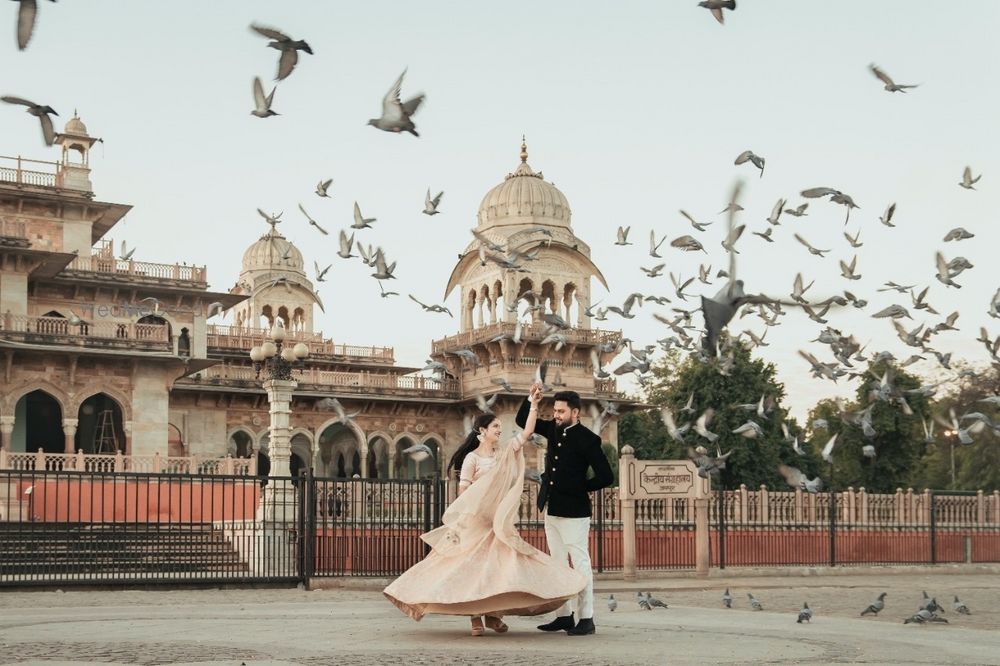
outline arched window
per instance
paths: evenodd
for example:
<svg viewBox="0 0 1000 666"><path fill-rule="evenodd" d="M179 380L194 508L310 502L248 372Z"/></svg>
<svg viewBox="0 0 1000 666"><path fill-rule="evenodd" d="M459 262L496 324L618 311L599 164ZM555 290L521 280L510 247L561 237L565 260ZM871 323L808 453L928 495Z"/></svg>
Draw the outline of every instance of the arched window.
<svg viewBox="0 0 1000 666"><path fill-rule="evenodd" d="M79 421L75 437L75 448L89 454L112 454L116 452L127 453L122 411L117 401L104 393L98 393L86 399L80 406L77 417Z"/></svg>
<svg viewBox="0 0 1000 666"><path fill-rule="evenodd" d="M40 448L47 453L63 453L65 449L65 439L62 427L63 414L59 403L52 395L40 389L26 394L20 398L15 406L15 419L11 450L34 453Z"/></svg>

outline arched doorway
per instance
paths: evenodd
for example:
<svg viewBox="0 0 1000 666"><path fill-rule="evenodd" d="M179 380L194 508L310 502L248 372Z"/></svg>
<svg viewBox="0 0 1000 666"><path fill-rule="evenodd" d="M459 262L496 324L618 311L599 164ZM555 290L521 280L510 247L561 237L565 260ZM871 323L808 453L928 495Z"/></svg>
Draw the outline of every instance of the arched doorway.
<svg viewBox="0 0 1000 666"><path fill-rule="evenodd" d="M388 453L389 445L388 441L382 436L375 436L370 439L368 447L367 464L368 478L373 478L386 479L390 478L389 469L389 457Z"/></svg>
<svg viewBox="0 0 1000 666"><path fill-rule="evenodd" d="M228 451L231 456L238 458L249 458L253 451L253 440L251 435L243 430L238 430L230 436L228 447Z"/></svg>
<svg viewBox="0 0 1000 666"><path fill-rule="evenodd" d="M186 451L181 431L177 426L172 423L168 425L168 444L167 449L168 457L186 457Z"/></svg>
<svg viewBox="0 0 1000 666"><path fill-rule="evenodd" d="M105 454L112 454L116 452L127 453L122 411L117 401L104 393L98 393L86 399L80 406L77 417L79 421L75 439L75 449L88 454L100 453Z"/></svg>
<svg viewBox="0 0 1000 666"><path fill-rule="evenodd" d="M305 434L300 433L293 436L290 441L290 452L289 467L291 476L297 477L301 471L307 468L312 468L312 462L311 439Z"/></svg>
<svg viewBox="0 0 1000 666"><path fill-rule="evenodd" d="M320 459L317 468L317 476L343 478L351 478L356 474L361 475L360 453L356 433L350 428L341 423L333 423L320 432L318 450Z"/></svg>
<svg viewBox="0 0 1000 666"><path fill-rule="evenodd" d="M409 455L403 454L402 451L416 443L408 436L402 436L396 443L394 451L395 467L395 478L402 479L414 479L418 478L418 474L417 463L412 460ZM424 468L426 461L420 465Z"/></svg>
<svg viewBox="0 0 1000 666"><path fill-rule="evenodd" d="M422 442L432 450L432 457L420 464L420 478L434 477L443 473L443 465L446 464L442 459L442 447L435 437L430 437Z"/></svg>
<svg viewBox="0 0 1000 666"><path fill-rule="evenodd" d="M62 410L58 401L44 390L38 389L21 397L15 407L15 421L12 439L12 451L35 452L40 448L47 453L65 453L65 439L62 426Z"/></svg>

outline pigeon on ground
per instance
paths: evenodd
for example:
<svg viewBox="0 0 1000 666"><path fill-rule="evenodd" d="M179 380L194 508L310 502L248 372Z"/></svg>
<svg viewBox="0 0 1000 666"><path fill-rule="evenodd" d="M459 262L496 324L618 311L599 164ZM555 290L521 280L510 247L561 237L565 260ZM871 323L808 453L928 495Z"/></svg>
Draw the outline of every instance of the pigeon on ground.
<svg viewBox="0 0 1000 666"><path fill-rule="evenodd" d="M44 139L47 146L52 146L55 140L56 135L54 130L52 121L48 114L59 115L53 108L47 105L40 105L19 97L13 96L1 96L0 100L10 104L22 105L27 107L26 112L38 118L41 124Z"/></svg>
<svg viewBox="0 0 1000 666"><path fill-rule="evenodd" d="M733 597L731 596L729 588L726 589L722 597L722 602L725 608L732 608Z"/></svg>
<svg viewBox="0 0 1000 666"><path fill-rule="evenodd" d="M614 612L618 607L618 603L614 596L614 594L610 594L607 602L608 608L610 612Z"/></svg>
<svg viewBox="0 0 1000 666"><path fill-rule="evenodd" d="M885 90L891 92L906 92L906 89L915 88L920 84L907 85L901 84L896 84L885 72L872 63L869 68L873 75L883 82Z"/></svg>
<svg viewBox="0 0 1000 666"><path fill-rule="evenodd" d="M812 611L809 607L807 602L804 602L803 607L798 614L797 623L807 622L811 623Z"/></svg>
<svg viewBox="0 0 1000 666"><path fill-rule="evenodd" d="M922 609L910 617L905 619L904 620L903 624L916 623L922 624L929 623L948 623L947 619L943 618L928 610Z"/></svg>
<svg viewBox="0 0 1000 666"><path fill-rule="evenodd" d="M874 601L860 613L861 616L865 616L869 614L879 615L877 614L884 609L885 605L884 600L888 593L883 592L878 595L876 600Z"/></svg>
<svg viewBox="0 0 1000 666"><path fill-rule="evenodd" d="M265 96L262 83L259 77L255 77L253 81L252 90L255 109L249 113L254 116L260 118L266 118L271 116L280 115L271 109L276 88L272 88L271 93Z"/></svg>
<svg viewBox="0 0 1000 666"><path fill-rule="evenodd" d="M763 609L762 603L751 593L747 593L752 609L756 611L762 611Z"/></svg>
<svg viewBox="0 0 1000 666"><path fill-rule="evenodd" d="M664 602L654 597L650 593L646 592L646 600L650 608L651 609L655 608L659 608L668 609L668 605Z"/></svg>
<svg viewBox="0 0 1000 666"><path fill-rule="evenodd" d="M757 168L760 170L760 178L763 174L765 165L765 159L757 155L750 150L745 150L736 157L734 164L739 165L743 164L749 161Z"/></svg>
<svg viewBox="0 0 1000 666"><path fill-rule="evenodd" d="M638 591L636 597L637 595L637 602L640 608L644 610L652 610L647 598L647 595L641 591Z"/></svg>
<svg viewBox="0 0 1000 666"><path fill-rule="evenodd" d="M704 0L698 3L698 6L706 8L710 10L713 16L720 24L724 24L723 9L728 9L731 11L735 11L736 7L736 0Z"/></svg>
<svg viewBox="0 0 1000 666"><path fill-rule="evenodd" d="M404 69L393 85L383 98L382 105L382 117L370 119L367 123L383 131L397 133L408 132L415 136L419 137L414 125L412 118L424 100L424 94L419 94L411 98L404 103L400 101L401 85L407 70Z"/></svg>
<svg viewBox="0 0 1000 666"><path fill-rule="evenodd" d="M268 47L281 51L276 80L282 80L289 76L297 64L299 49L312 55L313 52L308 44L303 40L295 40L275 29L251 24L251 29L270 40Z"/></svg>
<svg viewBox="0 0 1000 666"><path fill-rule="evenodd" d="M954 596L953 608L957 613L965 615L972 615L966 604L960 601L957 595Z"/></svg>
<svg viewBox="0 0 1000 666"><path fill-rule="evenodd" d="M443 191L438 193L435 197L432 198L428 187L425 198L425 207L422 212L427 215L432 216L440 213L437 209L443 195Z"/></svg>

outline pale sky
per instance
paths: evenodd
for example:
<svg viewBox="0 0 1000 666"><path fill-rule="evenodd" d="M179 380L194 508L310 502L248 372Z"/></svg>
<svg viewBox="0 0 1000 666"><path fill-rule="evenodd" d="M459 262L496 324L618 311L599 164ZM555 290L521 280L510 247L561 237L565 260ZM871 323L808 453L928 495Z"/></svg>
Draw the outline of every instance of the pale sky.
<svg viewBox="0 0 1000 666"><path fill-rule="evenodd" d="M102 137L92 160L96 198L135 206L109 237L137 246L136 261L206 263L212 290L225 291L237 280L243 250L268 229L254 209L285 212L280 230L303 251L308 265L335 263L320 290L328 309L316 326L336 342L394 346L399 365L421 365L433 340L458 332L458 320L420 312L405 293L438 303L458 254L468 243L481 197L517 165L521 133L527 135L531 164L564 192L573 210L573 230L592 247L592 257L609 281L610 294L595 282L592 299L618 304L631 291L672 295L668 276L649 280L637 268L667 261L667 269L691 277L706 255L667 248L661 261L647 255L649 229L661 236L695 235L709 248L713 271L724 264L722 210L736 176L745 178L739 272L749 290L787 297L797 270L817 281L809 295L819 299L849 289L869 300L869 309L834 312L829 324L905 359L909 354L888 322L869 315L894 301L910 308L908 296L874 291L886 280L931 287L927 299L943 315L960 308L959 331L935 337L936 348L982 364L988 357L975 338L983 324L996 336L1000 322L987 316L988 301L1000 284L995 258L1000 239L992 198L1000 185L998 76L1000 3L741 0L722 26L694 1L605 2L318 2L97 0L40 4L35 36L25 53L15 49L15 3L0 4L0 91L51 105L59 112L58 130L76 107L93 135ZM804 347L831 361L827 348L809 343L821 327L795 312L769 331L763 358L776 362L797 416L838 388L810 377L796 350ZM842 234L844 208L814 199L807 218L783 218L771 245L756 237L777 197L800 203L799 190L817 186L841 188L859 203L846 229L861 232L857 283L840 278L837 260L854 256ZM397 266L399 300L382 300L368 266L336 258L336 231L351 224L353 202L379 221L357 239L383 246ZM279 55L247 27L253 20L307 40L313 49L274 95L279 118L250 117L252 77L260 75L269 91ZM422 91L428 96L415 119L421 138L382 133L364 123L379 113L381 98L405 66L404 97ZM0 154L56 160L58 151L44 147L37 121L18 107L0 105ZM666 334L648 306L637 319L601 322L644 344ZM967 257L976 267L955 278L962 290L948 289L934 279L934 251ZM876 62L898 82L922 84L907 94L886 92L866 67ZM767 159L764 176L732 162L746 148ZM426 188L445 191L439 216L421 215ZM957 187L966 164L984 175L975 192ZM676 212L681 208L716 224L699 235ZM942 236L957 225L976 233L973 240L943 244ZM298 201L332 233L323 238L298 214ZM830 255L813 257L791 237L796 230ZM632 248L612 245L618 225L631 226ZM894 230L878 223L888 203L898 202ZM330 200L312 194L318 180L333 177ZM763 322L749 317L733 325L763 332ZM929 375L937 366L931 357L911 369ZM941 320L912 310L917 323ZM690 291L715 294L720 283ZM458 312L455 292L446 305Z"/></svg>

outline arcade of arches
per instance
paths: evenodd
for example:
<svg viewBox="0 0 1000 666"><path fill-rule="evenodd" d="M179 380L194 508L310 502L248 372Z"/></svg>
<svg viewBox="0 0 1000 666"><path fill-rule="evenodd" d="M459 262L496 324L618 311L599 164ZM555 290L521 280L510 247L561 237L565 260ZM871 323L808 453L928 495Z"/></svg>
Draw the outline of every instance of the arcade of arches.
<svg viewBox="0 0 1000 666"><path fill-rule="evenodd" d="M9 450L13 452L36 452L40 449L46 453L56 454L82 452L86 454L100 453L109 454L119 452L127 454L130 450L130 439L119 403L106 393L97 393L84 400L74 414L64 413L62 403L42 388L24 394L16 403L14 409L13 428L10 435Z"/></svg>
<svg viewBox="0 0 1000 666"><path fill-rule="evenodd" d="M349 478L410 479L425 478L442 474L447 461L442 459L443 445L436 436L422 437L410 434L404 434L395 439L394 445L385 435L376 433L370 436L366 447L359 446L358 433L339 422L323 428L313 447L313 436L302 431L295 432L291 439L291 457L289 463L291 474L296 475L307 466L311 465L315 476L329 478ZM235 457L247 457L256 454L259 460L269 454L269 434L265 431L255 437L253 433L241 428L230 434L227 452ZM433 459L422 461L419 465L401 451L417 443L426 444L434 453Z"/></svg>

